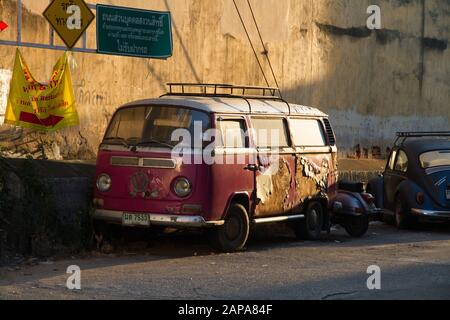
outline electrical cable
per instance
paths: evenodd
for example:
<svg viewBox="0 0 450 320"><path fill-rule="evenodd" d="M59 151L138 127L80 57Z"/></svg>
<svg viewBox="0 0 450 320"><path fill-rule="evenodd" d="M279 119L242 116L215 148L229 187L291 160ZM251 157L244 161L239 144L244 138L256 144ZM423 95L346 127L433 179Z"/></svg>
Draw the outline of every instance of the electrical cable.
<svg viewBox="0 0 450 320"><path fill-rule="evenodd" d="M251 12L253 20L255 24L262 46L264 50L264 54L266 55L271 72L277 87L278 88L280 88L270 59L268 51L265 45L259 28L253 9L251 5L250 0L247 0L247 2Z"/></svg>
<svg viewBox="0 0 450 320"><path fill-rule="evenodd" d="M262 65L259 59L256 51L244 22L241 14L235 0L233 0L233 2L239 17L250 44L261 71L265 81L268 87L270 87L269 81L268 80L266 76Z"/></svg>

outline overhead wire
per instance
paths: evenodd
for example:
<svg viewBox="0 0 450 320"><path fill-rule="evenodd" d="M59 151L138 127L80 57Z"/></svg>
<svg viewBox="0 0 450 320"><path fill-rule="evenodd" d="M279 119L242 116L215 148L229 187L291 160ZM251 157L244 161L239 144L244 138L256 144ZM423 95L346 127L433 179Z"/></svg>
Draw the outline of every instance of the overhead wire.
<svg viewBox="0 0 450 320"><path fill-rule="evenodd" d="M252 41L248 31L241 14L239 9L236 3L236 0L233 0L233 2L240 20L245 32L256 59L263 76L266 83L269 88L270 86L270 85L265 73L262 65Z"/></svg>
<svg viewBox="0 0 450 320"><path fill-rule="evenodd" d="M247 0L248 5L250 9L251 14L257 30L261 43L262 46L264 50L264 54L267 58L268 63L273 77L277 88L280 88L274 71L269 55L269 53L267 49L263 40L261 32L254 13L250 0Z"/></svg>

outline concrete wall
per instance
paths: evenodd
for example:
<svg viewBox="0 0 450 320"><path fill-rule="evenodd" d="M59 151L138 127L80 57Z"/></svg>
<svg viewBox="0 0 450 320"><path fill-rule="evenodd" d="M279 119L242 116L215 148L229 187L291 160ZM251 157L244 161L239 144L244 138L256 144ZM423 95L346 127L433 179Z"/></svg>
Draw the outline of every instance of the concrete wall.
<svg viewBox="0 0 450 320"><path fill-rule="evenodd" d="M67 162L31 160L21 159L0 159L0 264L9 257L14 257L16 253L38 256L49 256L55 253L73 252L88 246L92 236L90 216L91 204L94 183L95 165L76 162Z"/></svg>
<svg viewBox="0 0 450 320"><path fill-rule="evenodd" d="M251 0L280 85L287 99L293 102L316 106L329 113L336 131L342 156L361 156L384 155L396 130L449 130L448 102L450 97L450 51L448 47L450 32L450 0ZM78 53L73 54L72 75L82 126L48 136L19 131L13 131L17 143L38 140L49 149L55 149L54 141L64 158L93 158L110 116L118 106L131 100L157 96L165 92L165 82L208 82L265 85L264 81L237 15L232 0L104 0L99 2L109 4L159 10L170 10L173 16L174 56L166 61ZM48 0L25 0L23 41L48 42L48 24L41 15ZM30 68L38 79L47 80L53 66L61 52L24 48L22 52ZM0 0L0 17L11 26L0 34L1 39L14 39L17 31L15 27L16 5L14 0ZM264 66L265 72L273 85L268 64L261 53L262 49L246 0L236 0ZM6 80L13 65L15 48L0 46L0 93L5 92ZM370 33L365 27L367 18L366 9L371 4L378 4L382 10L382 30ZM88 31L88 46L95 47L95 24ZM11 131L4 127L2 136L11 136ZM20 148L37 148L31 143Z"/></svg>

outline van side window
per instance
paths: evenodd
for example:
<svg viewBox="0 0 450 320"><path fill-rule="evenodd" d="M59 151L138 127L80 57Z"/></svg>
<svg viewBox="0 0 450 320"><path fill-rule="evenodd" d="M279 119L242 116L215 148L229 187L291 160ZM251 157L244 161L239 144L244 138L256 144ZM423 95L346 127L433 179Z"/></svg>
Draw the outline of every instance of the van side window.
<svg viewBox="0 0 450 320"><path fill-rule="evenodd" d="M294 145L300 147L300 146L313 147L325 146L327 145L322 124L318 120L312 119L290 119L290 127L293 139Z"/></svg>
<svg viewBox="0 0 450 320"><path fill-rule="evenodd" d="M285 119L281 118L268 119L260 118L252 118L252 122L254 131L254 135L257 147L260 148L284 148L289 147L289 141L288 137L286 124Z"/></svg>
<svg viewBox="0 0 450 320"><path fill-rule="evenodd" d="M222 141L221 146L228 148L247 148L246 129L245 119L223 119L218 121L218 125L221 133L221 137Z"/></svg>
<svg viewBox="0 0 450 320"><path fill-rule="evenodd" d="M395 170L403 173L407 172L408 164L408 158L405 152L401 150L398 153L396 162L395 166Z"/></svg>

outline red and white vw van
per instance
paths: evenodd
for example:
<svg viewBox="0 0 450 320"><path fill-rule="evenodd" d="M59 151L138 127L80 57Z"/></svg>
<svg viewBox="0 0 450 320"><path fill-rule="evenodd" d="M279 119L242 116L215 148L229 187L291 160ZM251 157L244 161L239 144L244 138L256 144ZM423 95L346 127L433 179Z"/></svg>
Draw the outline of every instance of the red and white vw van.
<svg viewBox="0 0 450 320"><path fill-rule="evenodd" d="M133 102L118 108L108 127L98 154L94 203L95 207L94 219L98 225L118 224L127 227L142 227L163 226L179 228L205 228L214 247L226 252L243 249L253 224L289 221L299 238L315 239L331 225L327 201L336 194L336 154L335 137L327 115L316 109L288 103L282 99L277 88L199 84L168 84L170 92L160 98Z"/></svg>

